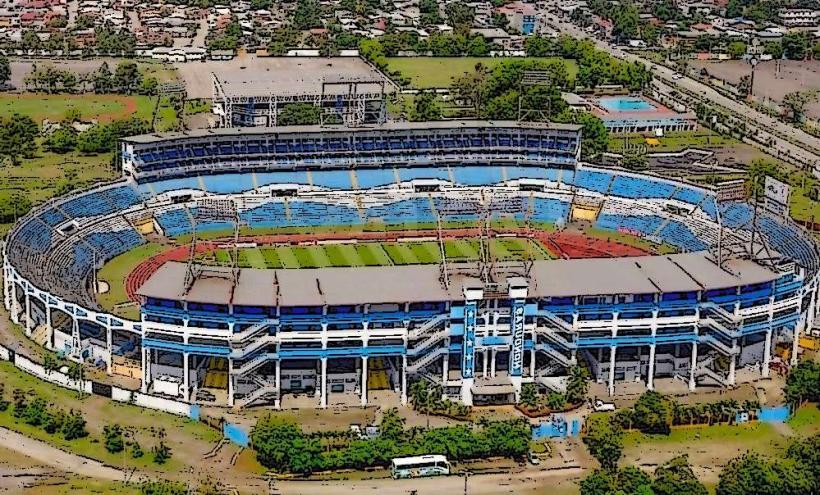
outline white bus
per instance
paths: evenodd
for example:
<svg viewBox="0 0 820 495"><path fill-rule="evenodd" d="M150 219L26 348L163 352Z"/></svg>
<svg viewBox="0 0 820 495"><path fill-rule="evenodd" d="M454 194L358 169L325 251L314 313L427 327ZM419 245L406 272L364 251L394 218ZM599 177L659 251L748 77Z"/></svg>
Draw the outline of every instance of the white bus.
<svg viewBox="0 0 820 495"><path fill-rule="evenodd" d="M419 456L396 458L392 459L391 464L391 471L393 479L446 475L450 475L450 464L445 456L441 455L424 455Z"/></svg>

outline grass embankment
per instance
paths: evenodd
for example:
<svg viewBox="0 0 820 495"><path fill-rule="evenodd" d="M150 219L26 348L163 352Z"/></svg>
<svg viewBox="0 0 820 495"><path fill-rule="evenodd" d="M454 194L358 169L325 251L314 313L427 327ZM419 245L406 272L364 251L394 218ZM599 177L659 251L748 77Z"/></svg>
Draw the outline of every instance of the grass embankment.
<svg viewBox="0 0 820 495"><path fill-rule="evenodd" d="M82 413L87 423L88 437L66 442L59 434L51 435L39 427L28 425L13 416L11 409L0 413L0 425L32 438L40 440L66 451L94 459L115 467L136 468L141 470L168 473L176 473L188 466L196 466L202 457L221 436L218 432L201 423L185 418L128 404L119 403L99 396L80 395L76 392L55 386L23 372L7 362L0 362L0 380L4 385L8 401L14 388L26 390L46 399L57 407L67 410L72 409ZM134 436L146 454L142 458L133 459L129 452L111 454L105 449L102 434L103 426L116 423L134 432ZM161 427L166 433L165 442L171 449L173 457L163 465L157 465L152 462L151 448L159 442L157 432Z"/></svg>

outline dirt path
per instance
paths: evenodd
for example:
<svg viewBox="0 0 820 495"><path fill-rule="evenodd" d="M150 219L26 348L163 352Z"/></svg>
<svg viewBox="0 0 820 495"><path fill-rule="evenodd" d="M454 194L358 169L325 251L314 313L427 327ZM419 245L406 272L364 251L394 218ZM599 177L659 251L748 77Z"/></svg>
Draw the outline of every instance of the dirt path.
<svg viewBox="0 0 820 495"><path fill-rule="evenodd" d="M125 478L123 471L105 465L97 461L63 451L38 440L32 439L6 428L0 428L0 445L25 455L36 461L59 469L66 472L105 480L120 481Z"/></svg>

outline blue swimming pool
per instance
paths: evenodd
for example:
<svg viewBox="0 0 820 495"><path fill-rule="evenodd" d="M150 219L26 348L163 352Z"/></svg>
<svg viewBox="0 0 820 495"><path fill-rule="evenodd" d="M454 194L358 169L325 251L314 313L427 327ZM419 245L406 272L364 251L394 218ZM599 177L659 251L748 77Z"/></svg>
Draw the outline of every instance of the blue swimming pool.
<svg viewBox="0 0 820 495"><path fill-rule="evenodd" d="M650 111L656 108L650 102L638 97L624 97L617 96L613 97L603 97L598 100L601 107L610 112L637 112Z"/></svg>

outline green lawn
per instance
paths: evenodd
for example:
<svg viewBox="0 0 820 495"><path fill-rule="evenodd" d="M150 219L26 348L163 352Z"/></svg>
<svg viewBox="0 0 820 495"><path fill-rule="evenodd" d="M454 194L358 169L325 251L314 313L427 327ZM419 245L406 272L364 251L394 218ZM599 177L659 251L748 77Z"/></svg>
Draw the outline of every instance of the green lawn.
<svg viewBox="0 0 820 495"><path fill-rule="evenodd" d="M334 244L310 246L274 246L240 249L238 260L240 267L263 268L305 268L429 264L441 262L440 249L438 243L434 241L422 242L369 242L354 244ZM536 241L514 238L501 238L492 240L490 251L498 260L521 260L529 254L533 259L548 259L552 256ZM480 247L478 241L474 239L445 240L445 249L447 256L457 260L478 260ZM229 264L231 257L227 250L218 250L214 253L200 256L199 261L205 263ZM138 253L135 257L142 256L146 257L151 254Z"/></svg>
<svg viewBox="0 0 820 495"><path fill-rule="evenodd" d="M109 292L97 296L98 303L105 309L123 317L134 317L135 307L130 310L115 308L118 304L129 302L125 289L125 280L129 273L140 263L162 251L163 247L158 244L149 243L126 252L110 260L98 273L98 280L108 283L109 287Z"/></svg>
<svg viewBox="0 0 820 495"><path fill-rule="evenodd" d="M705 129L692 132L670 132L666 136L659 138L660 144L655 146L647 146L645 136L638 134L632 134L621 136L612 136L609 141L608 148L609 152L621 152L626 147L633 147L646 146L648 152L674 152L692 148L706 149L730 146L740 143L733 138L715 133Z"/></svg>
<svg viewBox="0 0 820 495"><path fill-rule="evenodd" d="M45 118L54 121L62 120L69 110L77 110L83 119L105 122L126 118L135 115L146 120L150 120L154 104L154 99L147 96L106 95L90 94L50 94L25 93L21 94L0 94L0 116L4 117L16 113L29 116L40 126Z"/></svg>
<svg viewBox="0 0 820 495"><path fill-rule="evenodd" d="M817 404L806 404L798 409L794 416L789 419L787 423L793 430L799 434L808 436L820 433L820 409Z"/></svg>
<svg viewBox="0 0 820 495"><path fill-rule="evenodd" d="M505 61L514 60L561 60L557 58L533 58L479 57L391 57L386 59L388 63L387 70L400 72L404 76L410 78L412 87L419 89L440 88L446 88L450 86L453 79L473 70L477 63L481 63L491 69ZM570 77L574 78L577 72L577 64L571 60L564 60Z"/></svg>

